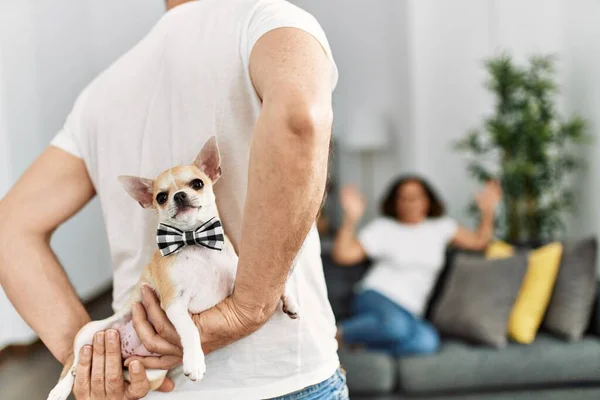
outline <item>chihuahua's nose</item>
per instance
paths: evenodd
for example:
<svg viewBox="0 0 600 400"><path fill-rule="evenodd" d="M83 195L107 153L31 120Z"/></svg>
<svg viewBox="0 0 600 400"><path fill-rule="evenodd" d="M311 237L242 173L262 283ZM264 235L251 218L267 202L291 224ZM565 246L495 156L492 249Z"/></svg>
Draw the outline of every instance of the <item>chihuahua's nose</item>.
<svg viewBox="0 0 600 400"><path fill-rule="evenodd" d="M174 201L178 204L180 205L184 203L187 197L187 194L184 192L177 192L174 196Z"/></svg>

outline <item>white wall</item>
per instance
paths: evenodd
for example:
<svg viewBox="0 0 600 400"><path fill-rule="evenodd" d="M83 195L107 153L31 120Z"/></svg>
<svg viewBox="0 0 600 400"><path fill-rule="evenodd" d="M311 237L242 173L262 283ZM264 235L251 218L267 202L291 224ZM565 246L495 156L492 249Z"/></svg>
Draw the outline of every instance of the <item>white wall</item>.
<svg viewBox="0 0 600 400"><path fill-rule="evenodd" d="M600 213L598 209L600 194L600 23L600 2L596 0L578 0L569 3L565 10L564 26L565 34L564 40L565 44L564 54L565 62L565 82L564 87L566 108L568 112L575 112L580 114L588 121L589 131L594 139L582 154L588 162L588 168L579 181L578 211L572 224L571 230L574 235L583 235L594 234L600 237Z"/></svg>
<svg viewBox="0 0 600 400"><path fill-rule="evenodd" d="M523 62L533 53L561 53L564 47L563 36L563 1L559 0L454 0L450 2L430 0L411 0L410 5L410 19L409 34L411 46L410 58L413 111L413 129L411 133L416 139L415 149L417 157L413 168L431 179L448 203L450 213L464 223L470 223L464 209L477 189L467 175L463 157L452 150L452 144L470 129L480 127L485 116L492 112L493 98L483 85L488 76L482 62L502 50L508 50L518 62Z"/></svg>
<svg viewBox="0 0 600 400"><path fill-rule="evenodd" d="M452 144L472 128L480 127L485 116L493 112L493 98L484 86L487 75L483 65L484 60L506 49L519 62L523 62L533 53L554 53L560 56L558 79L565 93L557 102L566 112L579 111L597 127L600 114L597 97L600 93L597 88L600 38L598 0L451 0L411 0L366 2L359 0L295 0L297 4L311 12L318 18L328 35L340 72L340 82L334 98L336 136L344 138L355 114L367 106L380 108L392 114L395 132L393 146L378 157L370 210L372 215L383 188L390 178L406 171L415 171L428 177L439 190L446 201L451 214L465 224L473 225L464 209L477 189L467 174L463 157L452 150ZM361 183L361 165L358 157L340 148L337 155L341 163L340 183ZM600 188L597 177L589 175L583 189L587 190L582 208L584 231L600 231L600 220L592 223L587 216L593 211L591 207Z"/></svg>
<svg viewBox="0 0 600 400"><path fill-rule="evenodd" d="M325 30L334 53L340 76L339 84L334 95L334 135L341 139L336 154L341 182L356 184L364 190L371 187L372 193L365 193L369 202L368 216L374 216L382 192L392 178L401 173L412 169L413 156L409 114L410 104L408 90L408 40L406 27L407 21L407 2L390 0L371 2L360 0L291 0L296 4L315 15ZM348 135L355 116L367 113L380 114L389 119L388 125L392 129L389 148L378 154L374 161L371 182L365 182L363 171L364 162L359 154L344 150L343 137Z"/></svg>
<svg viewBox="0 0 600 400"><path fill-rule="evenodd" d="M530 55L540 53L555 54L559 57L557 79L562 91L557 100L559 108L566 116L577 112L589 122L589 132L594 139L582 154L589 164L587 172L578 175L577 208L575 214L567 216L567 224L571 238L594 234L600 237L600 214L596 211L600 191L600 87L600 3L596 0L486 0L455 0L451 2L428 0L411 0L409 25L412 94L413 110L412 115L417 157L415 168L433 180L448 202L450 213L466 224L471 223L464 212L464 208L476 189L465 172L463 158L451 150L451 143L472 128L480 126L485 115L491 112L492 97L482 85L487 77L481 61L503 50L509 51L517 62L525 62Z"/></svg>
<svg viewBox="0 0 600 400"><path fill-rule="evenodd" d="M0 349L6 343L26 339L30 340L33 334L21 318L19 318L0 287L0 328ZM11 156L8 144L9 142L7 126L6 101L6 93L3 82L0 78L0 198L7 192L10 186L12 173L11 162ZM0 77L3 76L2 62L5 58L0 47Z"/></svg>
<svg viewBox="0 0 600 400"><path fill-rule="evenodd" d="M464 210L475 188L467 176L462 158L452 151L453 141L461 137L470 129L478 125L485 112L489 110L491 102L482 89L482 83L485 77L481 61L491 54L488 24L488 3L476 0L457 0L452 2L410 1L411 19L410 31L411 45L410 59L411 65L411 97L413 104L413 128L411 134L415 136L415 170L431 179L447 203L450 214L466 223Z"/></svg>
<svg viewBox="0 0 600 400"><path fill-rule="evenodd" d="M45 147L62 125L76 97L89 81L141 38L162 14L164 7L163 0L104 0L100 2L92 0L23 0L0 3L0 169L0 196L2 196L32 161ZM103 224L98 204L94 201L55 234L52 245L79 294L86 299L106 287L111 279L111 268ZM20 320L0 290L0 348L8 343L32 341L33 332Z"/></svg>
<svg viewBox="0 0 600 400"><path fill-rule="evenodd" d="M5 91L3 82L0 78L0 198L5 194L9 187L9 181L12 173L10 168L11 162L10 154L8 144L9 143L8 136L7 124ZM0 49L0 77L3 76L2 64L3 56L1 47Z"/></svg>

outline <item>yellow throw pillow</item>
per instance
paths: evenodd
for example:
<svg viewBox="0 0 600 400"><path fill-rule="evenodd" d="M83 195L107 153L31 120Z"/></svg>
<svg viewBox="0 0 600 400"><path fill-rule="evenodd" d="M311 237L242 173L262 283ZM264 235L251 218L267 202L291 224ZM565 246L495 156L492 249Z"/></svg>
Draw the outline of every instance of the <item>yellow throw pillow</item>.
<svg viewBox="0 0 600 400"><path fill-rule="evenodd" d="M513 246L501 241L494 241L487 247L485 255L487 259L499 259L506 258L510 257L514 255L514 250Z"/></svg>
<svg viewBox="0 0 600 400"><path fill-rule="evenodd" d="M557 277L563 250L563 245L557 241L529 252L529 258L527 271L522 283L518 297L513 306L509 320L508 329L509 336L518 343L528 344L533 342L538 331L551 298L555 282ZM486 258L506 258L514 254L514 247L502 242L493 242L486 251Z"/></svg>
<svg viewBox="0 0 600 400"><path fill-rule="evenodd" d="M508 328L509 336L519 343L526 344L533 342L551 298L558 272L562 255L563 247L562 243L554 242L530 252L528 266L519 294L511 312Z"/></svg>

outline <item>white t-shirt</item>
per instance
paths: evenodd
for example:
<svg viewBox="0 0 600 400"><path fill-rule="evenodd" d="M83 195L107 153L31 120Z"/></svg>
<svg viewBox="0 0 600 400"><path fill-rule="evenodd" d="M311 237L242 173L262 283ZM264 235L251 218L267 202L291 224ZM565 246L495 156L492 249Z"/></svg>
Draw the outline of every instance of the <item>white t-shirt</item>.
<svg viewBox="0 0 600 400"><path fill-rule="evenodd" d="M204 143L212 135L217 136L222 158L223 177L214 187L225 230L235 247L239 248L243 208L246 194L249 154L253 130L262 105L249 76L249 56L255 42L265 33L279 27L295 27L308 32L319 41L335 67L326 36L313 16L284 0L204 0L184 4L167 12L146 37L99 76L80 95L62 130L51 143L84 160L100 200L109 241L114 274L114 309L121 308L156 247L154 237L157 221L154 213L143 209L129 197L116 178L124 174L154 178L161 172L176 165L191 164ZM276 313L262 329L248 337L207 356L207 373L201 382L193 383L185 379L176 383L176 394L151 393L148 399L262 399L282 395L322 381L334 374L339 365L335 335L335 321L328 299L320 255L320 243L317 231L312 228L288 285L298 302L302 312L300 320L291 320L282 312ZM337 69L332 78L332 91L337 81Z"/></svg>
<svg viewBox="0 0 600 400"><path fill-rule="evenodd" d="M435 219L429 219L419 224L412 225L404 224L390 218L377 218L365 227L359 234L359 240L368 256L374 260L374 264L360 284L362 290L370 289L378 291L418 317L423 315L430 293L434 286L439 273L444 263L445 249L455 234L457 229L456 220L446 217Z"/></svg>

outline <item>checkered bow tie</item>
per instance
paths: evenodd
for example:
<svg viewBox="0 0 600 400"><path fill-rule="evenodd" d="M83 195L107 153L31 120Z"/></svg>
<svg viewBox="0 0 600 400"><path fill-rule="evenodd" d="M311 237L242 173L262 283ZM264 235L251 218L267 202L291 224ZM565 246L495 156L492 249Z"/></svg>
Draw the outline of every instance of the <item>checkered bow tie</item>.
<svg viewBox="0 0 600 400"><path fill-rule="evenodd" d="M222 251L224 244L224 234L221 222L218 218L214 217L193 231L183 231L171 226L164 224L159 224L156 237L158 246L162 256L167 256L175 253L181 250L184 246L191 245L199 245L214 250Z"/></svg>

